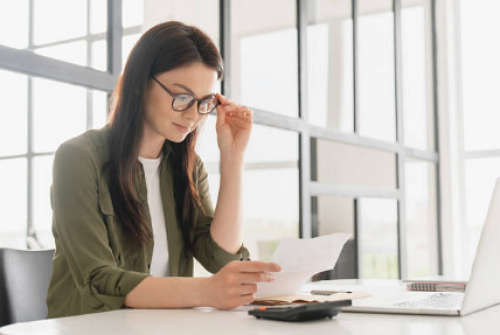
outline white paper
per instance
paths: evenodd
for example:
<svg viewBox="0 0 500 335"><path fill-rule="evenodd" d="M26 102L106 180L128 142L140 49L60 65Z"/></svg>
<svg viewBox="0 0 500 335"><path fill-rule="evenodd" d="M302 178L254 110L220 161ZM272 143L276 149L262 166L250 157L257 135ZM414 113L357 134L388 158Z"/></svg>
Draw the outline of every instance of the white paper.
<svg viewBox="0 0 500 335"><path fill-rule="evenodd" d="M280 295L297 293L307 280L317 273L333 269L339 257L341 250L351 235L342 233L328 235L314 238L306 239L291 238L287 237L282 239L270 261L280 265L282 269L280 272L274 273L275 279L273 282L259 282L257 292L254 297L258 299Z"/></svg>

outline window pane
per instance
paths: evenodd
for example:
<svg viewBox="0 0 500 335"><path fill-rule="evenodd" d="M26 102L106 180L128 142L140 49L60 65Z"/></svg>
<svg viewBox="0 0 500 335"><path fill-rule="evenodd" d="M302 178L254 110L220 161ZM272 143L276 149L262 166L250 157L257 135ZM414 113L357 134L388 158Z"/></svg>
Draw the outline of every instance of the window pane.
<svg viewBox="0 0 500 335"><path fill-rule="evenodd" d="M20 159L4 160L0 160L0 246L12 248L26 248L27 225L27 161L24 157Z"/></svg>
<svg viewBox="0 0 500 335"><path fill-rule="evenodd" d="M466 215L466 222L467 230L464 235L467 243L464 253L465 260L464 265L464 269L469 269L475 256L476 250L480 235L487 213L493 191L495 185L496 179L500 177L500 158L486 158L482 159L471 159L466 161L466 183L465 187Z"/></svg>
<svg viewBox="0 0 500 335"><path fill-rule="evenodd" d="M398 246L397 223L397 201L392 199L363 198L359 200L359 244L360 278L370 278L393 279L398 278Z"/></svg>
<svg viewBox="0 0 500 335"><path fill-rule="evenodd" d="M107 122L108 114L108 94L105 92L99 91L91 91L92 99L92 128L97 128L95 129L102 128Z"/></svg>
<svg viewBox="0 0 500 335"><path fill-rule="evenodd" d="M106 32L107 28L107 1L99 0L90 0L90 33L93 34L102 33Z"/></svg>
<svg viewBox="0 0 500 335"><path fill-rule="evenodd" d="M122 10L123 14L122 19L123 27L125 28L135 26L141 26L144 21L144 0L123 0L122 6Z"/></svg>
<svg viewBox="0 0 500 335"><path fill-rule="evenodd" d="M430 0L424 0L417 2L410 0L404 0L403 5L401 22L402 26L402 77L404 125L404 139L405 145L424 150L434 150L434 116L432 82L432 52L431 29L431 5Z"/></svg>
<svg viewBox="0 0 500 335"><path fill-rule="evenodd" d="M231 34L233 47L231 51L231 74L232 78L231 98L243 104L259 109L294 117L298 117L298 69L296 15L295 1L289 0L270 1L260 0L239 0L231 2Z"/></svg>
<svg viewBox="0 0 500 335"><path fill-rule="evenodd" d="M34 226L38 240L44 248L54 248L55 246L51 229L52 219L52 210L50 202L50 189L52 182L52 170L54 155L46 156L35 157L33 161L34 175L34 186L33 190L34 208L33 216Z"/></svg>
<svg viewBox="0 0 500 335"><path fill-rule="evenodd" d="M324 272L314 278L318 280L350 278L356 278L357 269L356 268L356 253L354 239L355 230L354 226L355 218L354 199L349 197L327 196L311 197L313 236L322 236L335 233L346 233L351 234L351 239L345 244L337 263L332 271Z"/></svg>
<svg viewBox="0 0 500 335"><path fill-rule="evenodd" d="M97 0L77 0L73 1L57 0L33 0L34 15L33 19L34 33L33 38L34 47L33 51L38 54L80 66L90 67L102 71L106 71L107 43L106 37L107 23L107 1ZM93 49L88 50L90 42ZM96 39L101 41L95 43ZM87 17L90 12L90 18Z"/></svg>
<svg viewBox="0 0 500 335"><path fill-rule="evenodd" d="M122 70L124 68L130 52L135 44L138 40L140 38L141 34L131 34L133 35L128 35L123 37L122 40Z"/></svg>
<svg viewBox="0 0 500 335"><path fill-rule="evenodd" d="M87 42L83 41L78 41L76 42L66 43L54 46L43 48L36 49L35 53L45 56L60 60L74 64L82 66L87 66Z"/></svg>
<svg viewBox="0 0 500 335"><path fill-rule="evenodd" d="M95 42L91 43L91 67L95 69L103 71L107 71L107 44L105 40Z"/></svg>
<svg viewBox="0 0 500 335"><path fill-rule="evenodd" d="M463 101L465 146L466 150L477 150L500 149L500 134L498 127L500 120L498 92L500 92L500 83L498 79L500 75L500 44L495 42L498 38L497 33L500 29L500 22L498 18L500 11L500 1L494 0L477 0L475 1L460 1L461 7L461 37Z"/></svg>
<svg viewBox="0 0 500 335"><path fill-rule="evenodd" d="M33 78L33 100L34 122L34 152L54 152L60 144L66 140L76 136L86 130L86 123L87 97L85 88L76 86L39 78Z"/></svg>
<svg viewBox="0 0 500 335"><path fill-rule="evenodd" d="M391 153L318 139L312 139L311 144L311 151L316 153L316 166L314 166L314 161L311 168L312 180L324 183L333 183L338 185L370 188L387 189L396 189L396 155Z"/></svg>
<svg viewBox="0 0 500 335"><path fill-rule="evenodd" d="M408 276L411 278L435 275L438 275L438 254L437 225L436 164L423 161L408 160L405 166L406 223L407 255Z"/></svg>
<svg viewBox="0 0 500 335"><path fill-rule="evenodd" d="M0 45L2 45L13 48L22 49L27 48L29 43L29 0L17 0L15 1L2 1L0 4Z"/></svg>
<svg viewBox="0 0 500 335"><path fill-rule="evenodd" d="M265 126L253 125L252 136L245 157L245 169L243 181L244 227L244 242L251 253L252 259L266 260L270 259L280 239L285 236L298 237L299 207L298 139L298 134Z"/></svg>
<svg viewBox="0 0 500 335"><path fill-rule="evenodd" d="M358 41L358 79L357 84L359 107L359 134L388 141L395 141L396 137L395 99L394 48L394 24L391 0L359 0Z"/></svg>
<svg viewBox="0 0 500 335"><path fill-rule="evenodd" d="M310 4L314 9L314 15L310 15L307 30L307 86L308 120L311 124L330 127L347 132L352 132L354 123L353 112L353 34L351 0L345 0L333 2L314 0Z"/></svg>
<svg viewBox="0 0 500 335"><path fill-rule="evenodd" d="M0 95L0 156L23 154L27 153L27 117L28 85L27 76L7 71L0 70L0 92L9 93Z"/></svg>
<svg viewBox="0 0 500 335"><path fill-rule="evenodd" d="M71 1L63 0L34 0L34 43L37 45L66 40L68 39L85 36L87 31L87 0L75 0Z"/></svg>

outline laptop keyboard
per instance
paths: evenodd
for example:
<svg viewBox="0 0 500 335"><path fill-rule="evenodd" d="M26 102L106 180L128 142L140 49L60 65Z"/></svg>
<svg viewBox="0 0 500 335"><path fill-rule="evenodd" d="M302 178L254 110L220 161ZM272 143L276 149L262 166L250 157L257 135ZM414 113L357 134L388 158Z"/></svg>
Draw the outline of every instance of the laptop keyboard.
<svg viewBox="0 0 500 335"><path fill-rule="evenodd" d="M392 305L396 307L411 308L436 308L451 309L455 309L459 310L461 307L463 299L463 294L437 293L420 300L404 301Z"/></svg>

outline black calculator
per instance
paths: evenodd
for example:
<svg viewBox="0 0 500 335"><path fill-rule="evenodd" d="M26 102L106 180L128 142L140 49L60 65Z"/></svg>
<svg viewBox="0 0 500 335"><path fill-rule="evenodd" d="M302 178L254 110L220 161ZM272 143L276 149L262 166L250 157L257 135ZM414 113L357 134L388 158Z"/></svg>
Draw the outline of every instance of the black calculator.
<svg viewBox="0 0 500 335"><path fill-rule="evenodd" d="M352 300L343 300L341 301L322 302L314 303L308 303L290 306L268 307L261 307L250 310L248 313L254 316L258 319L264 319L284 321L304 321L320 319L328 317L331 318L336 315L341 311L341 307L352 306Z"/></svg>

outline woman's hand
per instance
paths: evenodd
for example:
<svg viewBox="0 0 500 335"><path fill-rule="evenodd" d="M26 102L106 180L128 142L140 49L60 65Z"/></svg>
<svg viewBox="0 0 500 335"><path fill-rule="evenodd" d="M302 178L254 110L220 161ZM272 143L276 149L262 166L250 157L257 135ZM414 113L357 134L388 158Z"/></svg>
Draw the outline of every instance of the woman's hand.
<svg viewBox="0 0 500 335"><path fill-rule="evenodd" d="M206 301L205 305L221 309L229 309L251 303L254 299L254 295L257 291L257 282L269 282L274 280L273 275L269 272L279 272L281 269L278 264L258 261L234 261L229 263L213 276L208 279L208 284L204 289Z"/></svg>
<svg viewBox="0 0 500 335"><path fill-rule="evenodd" d="M248 143L250 135L253 119L252 111L248 107L238 105L217 92L216 97L221 103L217 108L217 119L216 128L219 148L222 156L233 156L242 157Z"/></svg>

